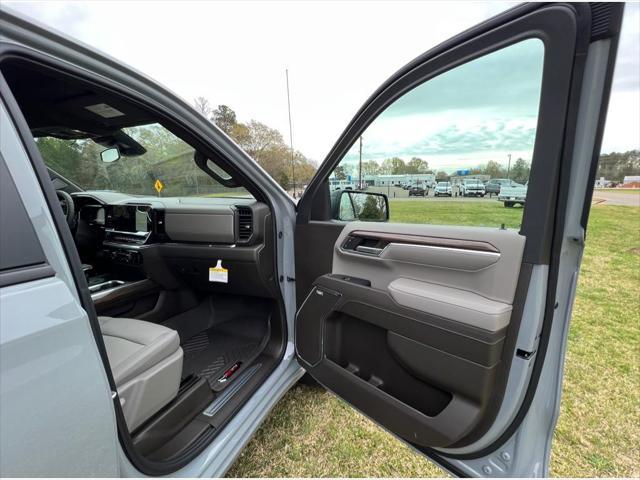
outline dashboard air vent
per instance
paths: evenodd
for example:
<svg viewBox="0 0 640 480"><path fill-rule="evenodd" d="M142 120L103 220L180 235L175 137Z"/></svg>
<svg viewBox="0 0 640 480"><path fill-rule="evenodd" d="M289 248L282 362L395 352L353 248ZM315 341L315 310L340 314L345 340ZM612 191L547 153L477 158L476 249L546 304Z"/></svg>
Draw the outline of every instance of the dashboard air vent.
<svg viewBox="0 0 640 480"><path fill-rule="evenodd" d="M248 240L251 236L253 232L253 222L252 211L249 207L243 206L237 206L238 222L238 240L244 241Z"/></svg>

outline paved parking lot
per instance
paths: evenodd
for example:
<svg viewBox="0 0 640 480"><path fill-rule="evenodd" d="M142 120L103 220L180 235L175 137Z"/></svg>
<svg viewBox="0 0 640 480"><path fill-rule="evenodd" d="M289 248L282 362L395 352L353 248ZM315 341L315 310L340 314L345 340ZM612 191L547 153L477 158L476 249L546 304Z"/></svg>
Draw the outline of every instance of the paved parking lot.
<svg viewBox="0 0 640 480"><path fill-rule="evenodd" d="M593 203L605 203L608 205L614 205L631 206L640 207L640 190L636 189L632 190L627 190L623 189L617 190L609 190L604 189L600 190L595 190L593 196Z"/></svg>
<svg viewBox="0 0 640 480"><path fill-rule="evenodd" d="M418 196L408 197L408 191L398 187L368 187L366 191L386 194L390 200L419 201L431 200L440 201L450 200L478 202L476 201L497 201L497 195L493 194L486 194L485 197L468 197L456 196L457 187L453 186L453 197L435 197L434 193L434 189L430 189L428 195L424 197ZM640 207L640 189L620 189L616 190L612 189L599 189L594 191L593 198L593 203L605 203L609 205L633 206Z"/></svg>
<svg viewBox="0 0 640 480"><path fill-rule="evenodd" d="M386 194L391 201L392 199L399 200L413 200L417 201L432 200L449 200L453 199L461 201L497 201L497 195L486 194L485 197L463 197L457 195L457 187L453 186L453 196L451 197L442 196L436 197L434 188L430 189L428 195L424 197L420 196L413 196L409 197L408 190L405 190L399 187L368 187L366 191L371 192Z"/></svg>

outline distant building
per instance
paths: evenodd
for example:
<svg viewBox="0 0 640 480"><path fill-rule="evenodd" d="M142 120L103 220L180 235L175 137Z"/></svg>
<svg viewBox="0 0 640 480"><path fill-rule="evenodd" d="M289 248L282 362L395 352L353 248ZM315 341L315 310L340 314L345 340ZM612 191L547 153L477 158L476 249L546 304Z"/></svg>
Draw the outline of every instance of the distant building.
<svg viewBox="0 0 640 480"><path fill-rule="evenodd" d="M634 176L625 176L623 179L623 184L638 183L640 183L640 176L636 175Z"/></svg>
<svg viewBox="0 0 640 480"><path fill-rule="evenodd" d="M329 180L330 190L349 190L347 189L356 190L356 185L352 180L350 175L344 180L339 180L334 177L330 177Z"/></svg>
<svg viewBox="0 0 640 480"><path fill-rule="evenodd" d="M363 175L363 181L366 185L371 186L387 187L388 186L403 186L407 185L424 187L425 185L432 186L435 182L435 174L429 173L423 174L401 174L395 175L387 174L367 175Z"/></svg>

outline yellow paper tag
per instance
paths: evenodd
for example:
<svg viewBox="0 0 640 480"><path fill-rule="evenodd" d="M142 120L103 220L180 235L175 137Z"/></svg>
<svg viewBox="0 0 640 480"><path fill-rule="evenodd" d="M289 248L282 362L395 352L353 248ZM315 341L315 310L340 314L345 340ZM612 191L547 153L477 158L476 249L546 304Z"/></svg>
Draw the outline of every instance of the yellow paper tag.
<svg viewBox="0 0 640 480"><path fill-rule="evenodd" d="M160 179L157 179L154 184L154 187L159 194L163 189L164 187L164 185Z"/></svg>
<svg viewBox="0 0 640 480"><path fill-rule="evenodd" d="M216 266L209 268L209 281L211 282L228 283L228 269L224 268L221 264L221 260L218 260Z"/></svg>

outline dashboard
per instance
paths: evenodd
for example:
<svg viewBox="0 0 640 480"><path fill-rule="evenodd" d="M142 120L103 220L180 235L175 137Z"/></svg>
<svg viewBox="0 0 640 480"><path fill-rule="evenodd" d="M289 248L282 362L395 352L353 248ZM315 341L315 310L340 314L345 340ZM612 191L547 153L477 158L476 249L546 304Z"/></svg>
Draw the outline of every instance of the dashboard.
<svg viewBox="0 0 640 480"><path fill-rule="evenodd" d="M148 278L169 289L175 289L186 283L195 289L244 293L248 290L261 291L265 296L271 295L269 283L273 283L273 230L270 211L267 205L252 198L232 198L172 197L168 198L136 197L115 192L87 191L72 194L78 217L78 225L75 234L76 243L83 263L95 266L94 271L104 272L108 270L113 277L126 280ZM226 285L209 282L209 269L215 266L219 259L228 267L230 280Z"/></svg>
<svg viewBox="0 0 640 480"><path fill-rule="evenodd" d="M163 199L133 197L113 192L84 192L72 194L81 221L85 221L92 225L104 227L105 241L135 245L141 245L160 242L176 242L222 244L250 244L261 237L260 223L254 221L268 212L267 206L252 199L238 198L211 198L175 197Z"/></svg>

